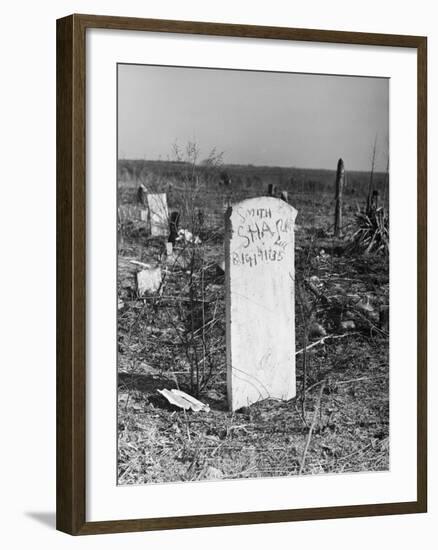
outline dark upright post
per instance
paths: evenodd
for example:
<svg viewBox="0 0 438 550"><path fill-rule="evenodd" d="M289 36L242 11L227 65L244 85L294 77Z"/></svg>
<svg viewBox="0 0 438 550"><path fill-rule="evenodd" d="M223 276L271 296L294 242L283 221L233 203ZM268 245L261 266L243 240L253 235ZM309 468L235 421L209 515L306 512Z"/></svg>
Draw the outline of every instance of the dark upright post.
<svg viewBox="0 0 438 550"><path fill-rule="evenodd" d="M175 211L173 211L170 216L169 229L169 235L168 242L172 243L172 245L175 245L176 239L178 235L179 226L180 214L179 212Z"/></svg>
<svg viewBox="0 0 438 550"><path fill-rule="evenodd" d="M344 163L342 159L339 159L337 167L336 180L336 184L335 201L336 199L335 208L334 230L334 234L337 238L340 236L342 227L342 197L344 181L345 174L344 167Z"/></svg>

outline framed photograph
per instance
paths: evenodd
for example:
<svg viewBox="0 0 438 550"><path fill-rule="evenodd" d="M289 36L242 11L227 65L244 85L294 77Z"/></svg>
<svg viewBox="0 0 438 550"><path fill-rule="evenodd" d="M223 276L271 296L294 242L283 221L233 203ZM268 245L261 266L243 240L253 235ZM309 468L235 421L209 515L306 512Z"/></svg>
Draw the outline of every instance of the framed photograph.
<svg viewBox="0 0 438 550"><path fill-rule="evenodd" d="M426 512L427 507L426 380L427 44L425 37L83 15L72 15L57 21L57 528L73 535Z"/></svg>

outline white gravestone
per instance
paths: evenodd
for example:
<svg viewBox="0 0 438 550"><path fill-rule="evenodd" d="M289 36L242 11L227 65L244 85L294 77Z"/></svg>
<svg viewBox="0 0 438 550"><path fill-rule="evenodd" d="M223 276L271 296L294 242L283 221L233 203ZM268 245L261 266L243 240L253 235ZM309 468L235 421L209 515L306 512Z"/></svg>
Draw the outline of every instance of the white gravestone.
<svg viewBox="0 0 438 550"><path fill-rule="evenodd" d="M291 399L296 395L295 375L294 248L294 227L297 211L284 201L269 197L260 197L242 201L229 208L226 214L226 233L225 242L226 264L226 318L228 399L230 410L235 410L266 398Z"/></svg>
<svg viewBox="0 0 438 550"><path fill-rule="evenodd" d="M167 198L165 193L160 194L148 194L147 198L151 230L151 236L167 236L169 232L169 224L168 215Z"/></svg>

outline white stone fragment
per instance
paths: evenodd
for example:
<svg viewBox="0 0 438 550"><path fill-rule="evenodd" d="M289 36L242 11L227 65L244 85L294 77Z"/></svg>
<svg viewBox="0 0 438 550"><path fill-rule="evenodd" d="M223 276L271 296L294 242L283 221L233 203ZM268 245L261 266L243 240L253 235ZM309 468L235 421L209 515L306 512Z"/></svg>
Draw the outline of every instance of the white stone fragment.
<svg viewBox="0 0 438 550"><path fill-rule="evenodd" d="M140 270L137 274L137 288L138 296L141 297L148 293L152 293L156 292L159 288L161 283L162 278L161 267L152 268Z"/></svg>

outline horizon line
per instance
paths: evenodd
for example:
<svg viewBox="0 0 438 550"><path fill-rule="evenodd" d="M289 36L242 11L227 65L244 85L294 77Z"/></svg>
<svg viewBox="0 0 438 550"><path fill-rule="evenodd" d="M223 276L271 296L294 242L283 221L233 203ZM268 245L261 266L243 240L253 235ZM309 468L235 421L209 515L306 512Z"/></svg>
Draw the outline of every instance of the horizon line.
<svg viewBox="0 0 438 550"><path fill-rule="evenodd" d="M314 168L299 166L284 165L272 164L273 165L265 164L241 163L224 163L220 166L227 167L241 167L264 168L277 168L293 170L302 170L325 171L336 172L337 166L333 168L319 167ZM123 161L146 162L159 162L164 163L187 164L191 164L189 161L165 159L150 159L130 157L125 157L123 158L118 158L117 162ZM344 168L345 172L354 172L371 173L371 167L368 169L360 169L354 168L346 169L344 160ZM389 170L378 170L374 169L374 174L389 174ZM202 162L196 164L196 166L203 168Z"/></svg>

